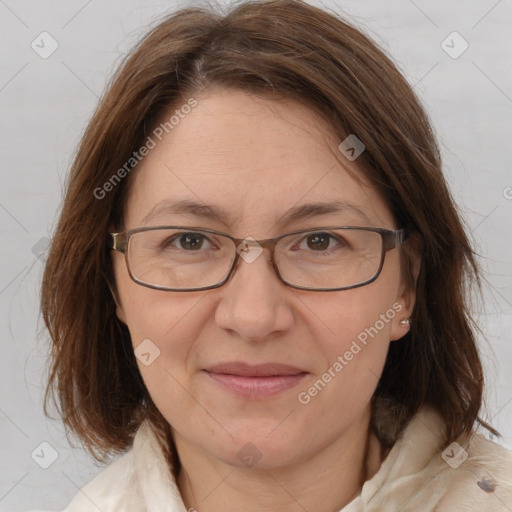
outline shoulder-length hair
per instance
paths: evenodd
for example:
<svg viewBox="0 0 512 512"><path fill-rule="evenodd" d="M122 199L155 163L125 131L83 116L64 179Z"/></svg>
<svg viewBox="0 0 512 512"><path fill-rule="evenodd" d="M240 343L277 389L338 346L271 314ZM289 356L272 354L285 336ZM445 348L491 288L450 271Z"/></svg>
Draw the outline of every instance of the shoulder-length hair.
<svg viewBox="0 0 512 512"><path fill-rule="evenodd" d="M476 260L444 178L439 150L429 121L414 91L383 51L363 33L345 20L299 0L273 0L242 3L224 15L207 8L188 8L171 15L152 29L126 58L111 81L81 140L68 180L64 203L48 256L42 284L42 315L53 341L48 385L45 398L45 412L52 396L66 426L98 460L128 448L141 421L147 417L162 431L169 427L151 399L138 370L127 327L116 317L116 305L109 285L115 289L106 237L109 226L121 229L124 200L136 166L133 154L144 145L156 124L171 107L184 105L211 84L236 88L252 93L270 93L304 103L324 118L341 141L355 133L367 148L357 159L357 170L383 194L399 226L411 226L416 234L400 249L404 282L416 289L416 302L411 319L411 329L401 341L392 343L374 397L398 403L401 428L423 404L431 404L446 421L446 444L471 431L476 420L497 433L477 416L482 404L483 374L467 299L469 282L479 282ZM412 255L415 250L421 255L421 272L415 281L412 270Z"/></svg>

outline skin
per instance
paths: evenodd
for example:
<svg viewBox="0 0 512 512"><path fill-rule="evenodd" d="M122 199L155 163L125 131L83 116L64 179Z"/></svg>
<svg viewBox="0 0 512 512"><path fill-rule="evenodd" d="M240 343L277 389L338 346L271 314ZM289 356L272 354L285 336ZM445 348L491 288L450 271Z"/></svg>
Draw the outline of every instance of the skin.
<svg viewBox="0 0 512 512"><path fill-rule="evenodd" d="M221 288L194 292L165 292L141 286L130 279L122 253L112 253L119 298L118 317L128 326L134 348L149 337L162 353L149 367L138 362L143 379L156 405L173 428L173 436L183 468L177 480L186 506L202 511L314 510L319 512L339 510L360 492L362 484L376 472L385 454L369 428L370 401L381 375L390 342L401 338L409 329L399 321L411 315L415 293L402 285L399 266L399 248L387 253L381 276L371 284L350 290L325 292L297 290L283 284L274 273L267 250L250 264L241 260L232 278ZM374 188L353 179L345 169L358 163L335 157L339 142L326 123L311 110L291 100L279 100L221 88L210 88L196 97L198 104L143 160L133 175L124 215L126 229L147 225L183 224L220 230L240 238L264 239L295 230L330 225L352 225L397 228L388 206ZM216 363L236 360L252 363L277 362L295 366L309 373L298 386L262 401L236 397L206 376L201 370ZM360 333L394 305L402 309L306 406L297 401L298 393L307 390L349 347ZM186 215L162 214L143 224L141 219L161 200L187 198L215 205L230 213L229 223ZM278 228L276 221L290 207L307 202L341 200L351 201L367 213L369 221L349 212L319 216ZM236 455L249 442L262 454L257 464L249 469Z"/></svg>

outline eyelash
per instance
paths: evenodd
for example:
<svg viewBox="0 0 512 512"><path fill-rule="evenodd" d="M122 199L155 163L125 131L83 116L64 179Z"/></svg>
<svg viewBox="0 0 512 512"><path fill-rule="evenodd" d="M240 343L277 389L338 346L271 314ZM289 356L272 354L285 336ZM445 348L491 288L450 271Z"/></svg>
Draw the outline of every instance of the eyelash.
<svg viewBox="0 0 512 512"><path fill-rule="evenodd" d="M167 248L170 244L171 246L173 241L180 240L186 235L193 235L203 241L206 240L211 244L211 240L205 235L195 232L181 232L177 233L162 243L163 248ZM298 242L294 241L293 245L295 246L300 244L307 240L309 236L318 235L327 236L329 239L329 246L331 241L335 240L343 245L347 245L347 242L332 234L327 232L320 231L318 232L311 232L303 236ZM329 254L332 248L328 248L327 250L319 251L310 251L312 252L316 252L319 254Z"/></svg>

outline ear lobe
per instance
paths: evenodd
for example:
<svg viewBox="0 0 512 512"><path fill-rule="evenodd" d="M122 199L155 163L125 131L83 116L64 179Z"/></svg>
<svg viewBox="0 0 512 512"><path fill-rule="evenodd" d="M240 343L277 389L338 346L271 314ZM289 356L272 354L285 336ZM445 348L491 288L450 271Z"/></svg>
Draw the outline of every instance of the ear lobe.
<svg viewBox="0 0 512 512"><path fill-rule="evenodd" d="M393 319L391 324L390 335L390 341L394 341L398 340L407 334L411 327L410 323L410 319L412 312L412 308L409 301L409 306L401 303L403 302L398 302L402 307L397 314ZM414 305L414 302L411 303Z"/></svg>
<svg viewBox="0 0 512 512"><path fill-rule="evenodd" d="M407 263L407 272L402 281L399 294L397 301L401 306L400 310L393 320L390 334L390 338L393 342L403 337L411 329L410 321L414 308L416 300L416 292L417 284L421 268L421 259L417 251L412 250L406 255Z"/></svg>

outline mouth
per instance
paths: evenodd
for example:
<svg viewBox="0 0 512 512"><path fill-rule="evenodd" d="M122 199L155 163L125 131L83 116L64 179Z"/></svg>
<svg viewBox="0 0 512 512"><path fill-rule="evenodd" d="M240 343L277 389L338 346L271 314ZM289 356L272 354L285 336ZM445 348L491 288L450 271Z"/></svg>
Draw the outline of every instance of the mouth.
<svg viewBox="0 0 512 512"><path fill-rule="evenodd" d="M277 363L273 363L258 365L251 365L241 362L234 362L216 365L208 368L203 371L207 376L225 389L238 396L243 398L256 399L271 397L290 389L296 385L309 373L296 367Z"/></svg>

